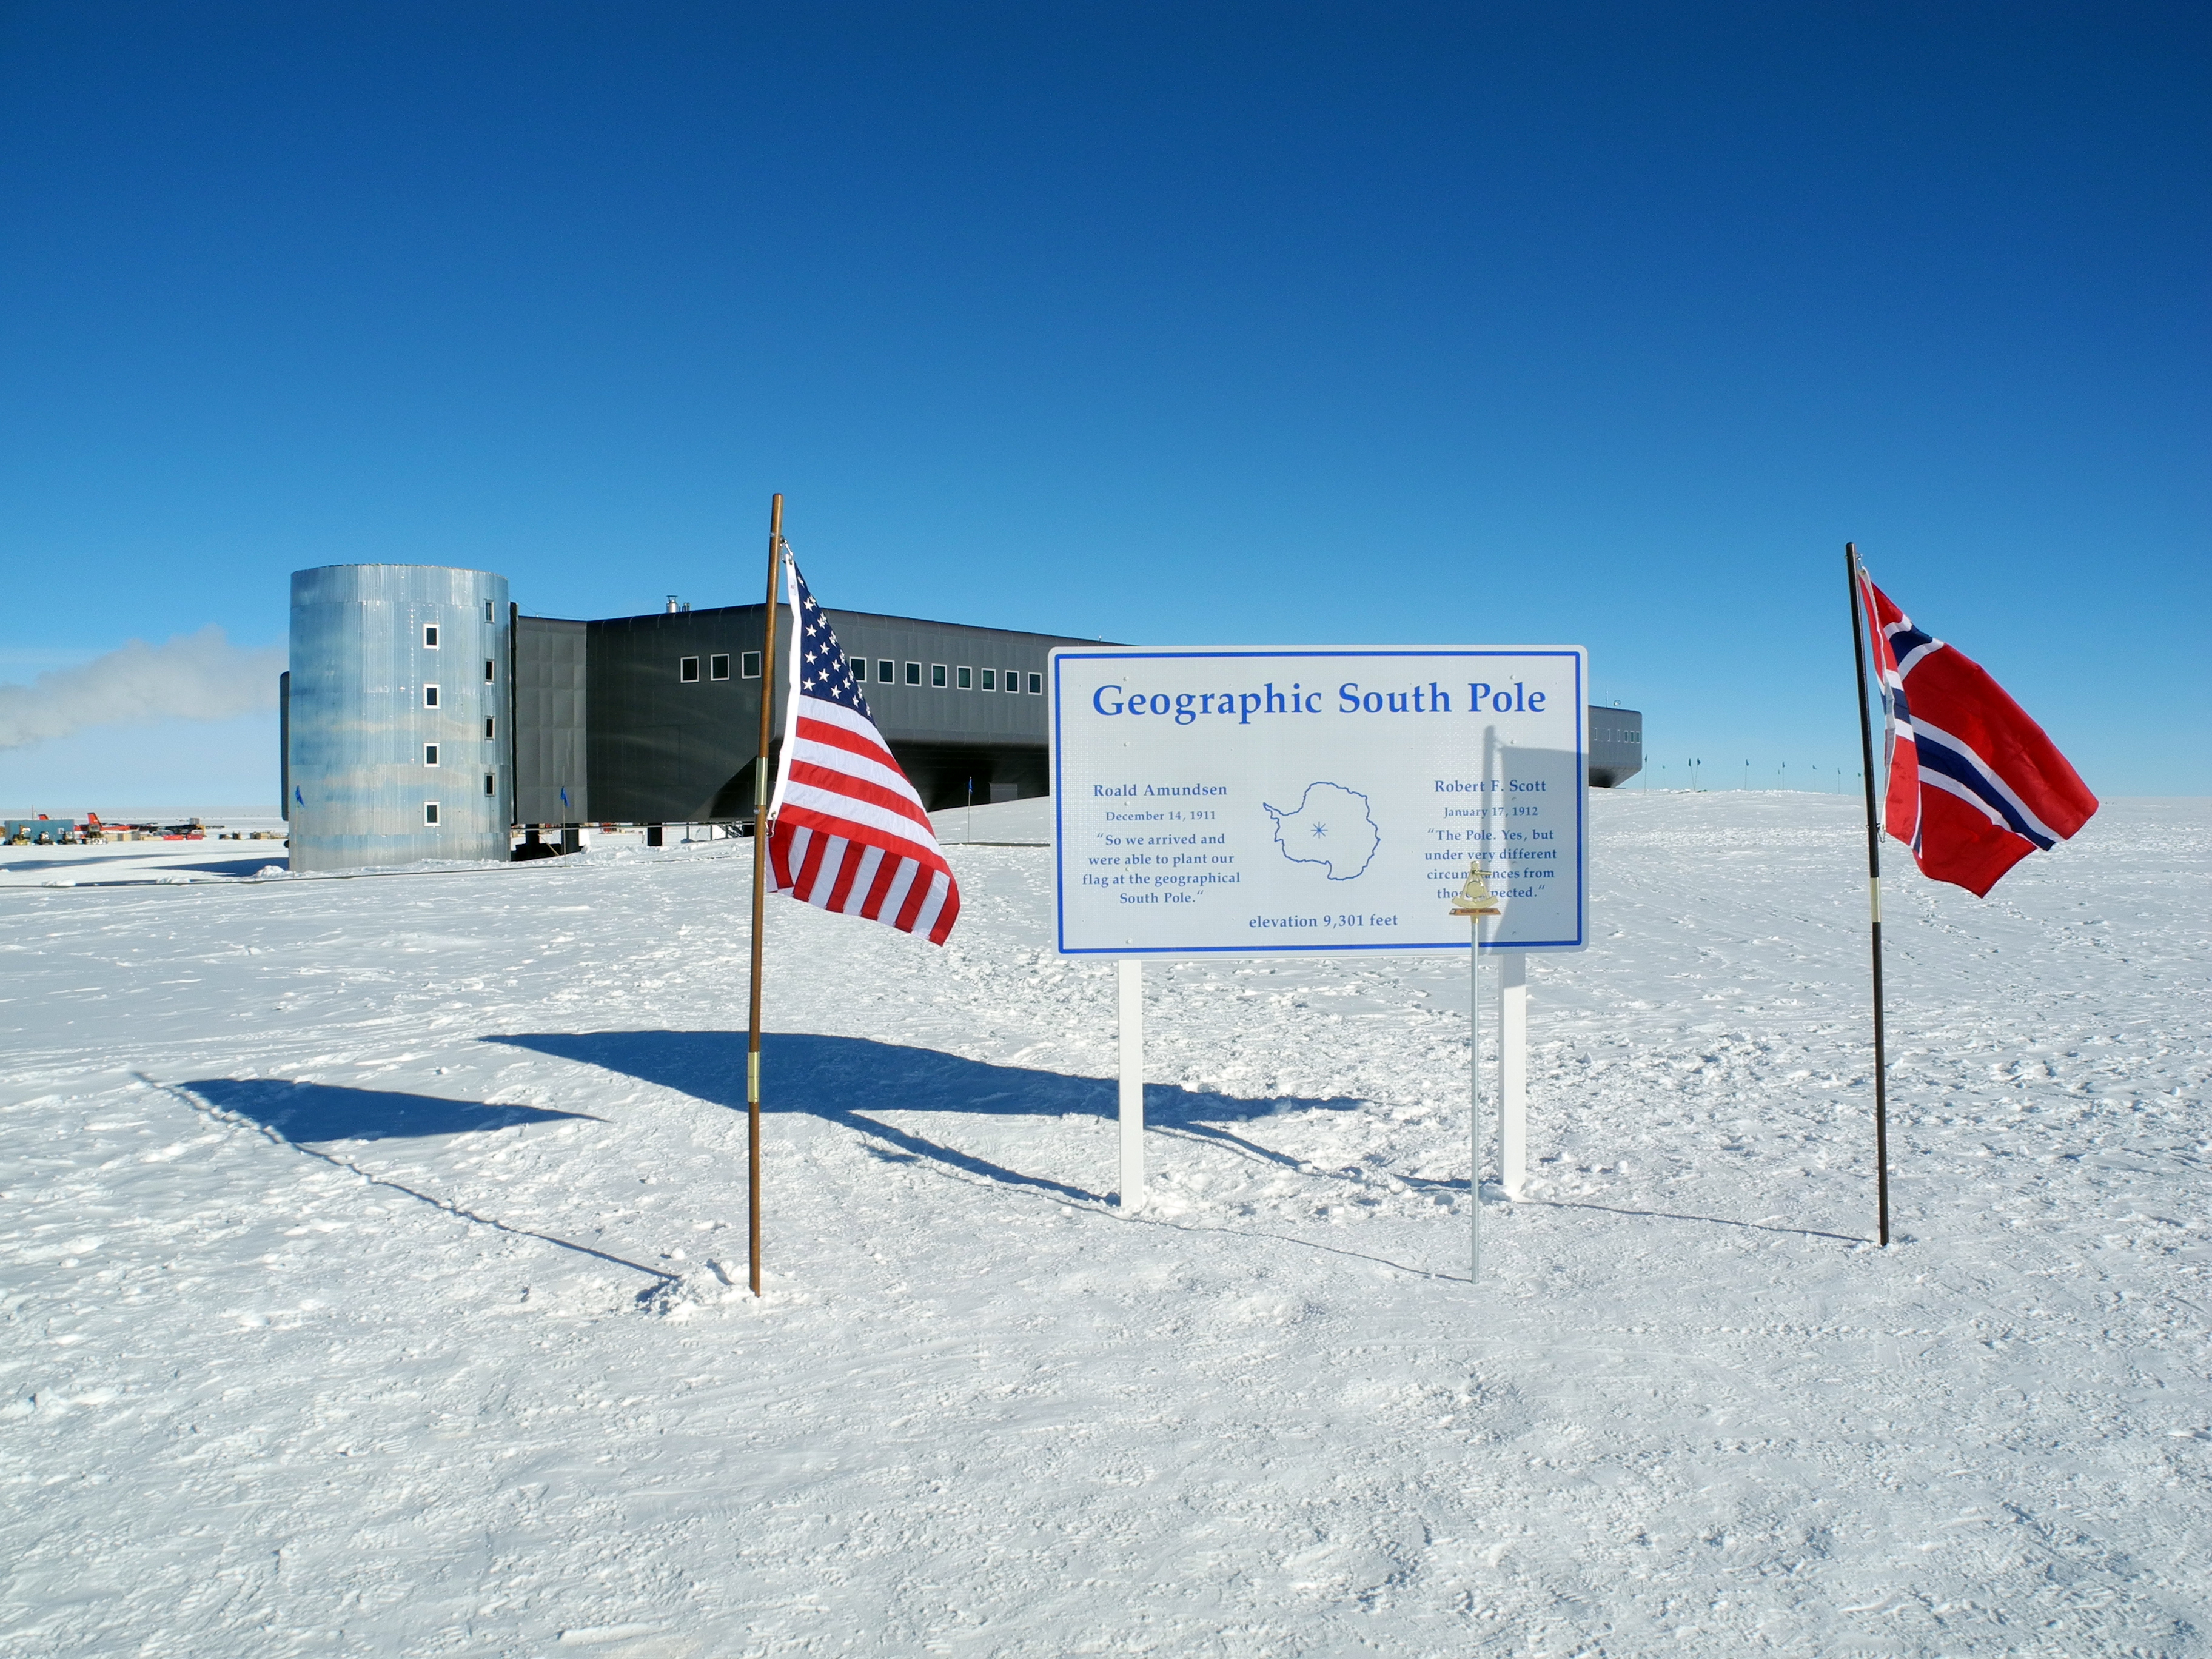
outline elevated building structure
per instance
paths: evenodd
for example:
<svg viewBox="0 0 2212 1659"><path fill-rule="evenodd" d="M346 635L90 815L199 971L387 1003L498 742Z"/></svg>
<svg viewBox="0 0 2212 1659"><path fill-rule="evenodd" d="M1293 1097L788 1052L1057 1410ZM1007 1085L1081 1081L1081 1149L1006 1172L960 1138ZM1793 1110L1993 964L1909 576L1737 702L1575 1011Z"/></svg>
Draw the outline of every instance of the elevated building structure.
<svg viewBox="0 0 2212 1659"><path fill-rule="evenodd" d="M282 680L283 790L295 870L507 857L514 827L565 832L586 824L743 823L751 817L760 697L770 688L774 730L782 727L781 675L763 659L765 607L757 604L587 621L526 616L509 599L507 579L489 572L407 565L342 565L296 572L292 581L291 669ZM1099 641L836 609L827 613L857 672L878 726L929 809L1039 797L1050 793L1046 660L1052 648ZM1614 787L1641 768L1641 714L1595 706L1590 711L1590 781Z"/></svg>
<svg viewBox="0 0 2212 1659"><path fill-rule="evenodd" d="M1588 711L1588 771L1592 787L1619 788L1643 769L1643 730L1641 712L1613 706L1592 705Z"/></svg>
<svg viewBox="0 0 2212 1659"><path fill-rule="evenodd" d="M518 821L523 823L734 822L750 817L761 688L774 687L773 726L780 734L784 710L780 673L762 672L765 607L754 605L584 622L517 616L514 623ZM878 725L926 805L933 810L963 803L1008 800L1049 793L1045 660L1052 647L1095 641L832 609L826 612L855 669L867 672L865 694ZM780 628L779 654L789 641Z"/></svg>

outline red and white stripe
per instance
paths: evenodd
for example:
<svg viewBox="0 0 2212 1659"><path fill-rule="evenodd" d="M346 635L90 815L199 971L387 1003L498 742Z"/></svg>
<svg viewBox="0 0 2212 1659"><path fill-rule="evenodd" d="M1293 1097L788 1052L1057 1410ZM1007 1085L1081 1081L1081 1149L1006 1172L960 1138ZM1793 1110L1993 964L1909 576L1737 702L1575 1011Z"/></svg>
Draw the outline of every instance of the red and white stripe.
<svg viewBox="0 0 2212 1659"><path fill-rule="evenodd" d="M853 711L800 690L794 649L782 764L771 810L769 849L771 888L825 909L884 922L941 945L950 934L960 910L959 891L922 804L872 721Z"/></svg>

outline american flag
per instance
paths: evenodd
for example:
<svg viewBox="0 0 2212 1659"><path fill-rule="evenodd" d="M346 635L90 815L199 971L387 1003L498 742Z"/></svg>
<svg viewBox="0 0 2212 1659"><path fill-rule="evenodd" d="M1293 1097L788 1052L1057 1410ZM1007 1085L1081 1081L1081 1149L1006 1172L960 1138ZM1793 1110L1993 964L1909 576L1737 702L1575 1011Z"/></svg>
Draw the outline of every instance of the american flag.
<svg viewBox="0 0 2212 1659"><path fill-rule="evenodd" d="M769 872L772 888L825 909L876 920L943 945L961 908L958 890L922 804L878 731L847 655L787 550L795 614L781 768L770 807Z"/></svg>
<svg viewBox="0 0 2212 1659"><path fill-rule="evenodd" d="M1885 826L1890 835L1910 846L1923 873L1983 896L2019 860L2071 837L2098 809L2098 799L2045 732L1977 662L1914 624L1860 569L1860 598L1871 628L1873 653L1889 720Z"/></svg>

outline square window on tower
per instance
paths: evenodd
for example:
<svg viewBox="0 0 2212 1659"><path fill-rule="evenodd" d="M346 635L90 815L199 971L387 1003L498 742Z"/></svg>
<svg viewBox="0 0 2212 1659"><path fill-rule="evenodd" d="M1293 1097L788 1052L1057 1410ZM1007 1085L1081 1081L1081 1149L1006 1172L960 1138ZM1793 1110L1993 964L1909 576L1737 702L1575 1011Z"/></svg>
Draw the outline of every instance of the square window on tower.
<svg viewBox="0 0 2212 1659"><path fill-rule="evenodd" d="M956 670L956 683L958 689L967 690L973 689L973 671L970 666L962 665Z"/></svg>
<svg viewBox="0 0 2212 1659"><path fill-rule="evenodd" d="M992 691L996 690L996 672L988 668L985 668L981 671L981 690Z"/></svg>
<svg viewBox="0 0 2212 1659"><path fill-rule="evenodd" d="M438 802L425 802L423 811L423 822L426 826L437 826L440 822L440 805Z"/></svg>
<svg viewBox="0 0 2212 1659"><path fill-rule="evenodd" d="M425 648L438 648L440 644L440 631L437 624L424 624L422 642Z"/></svg>
<svg viewBox="0 0 2212 1659"><path fill-rule="evenodd" d="M437 767L440 763L440 752L438 744L432 743L424 744L423 752L423 763L426 767Z"/></svg>
<svg viewBox="0 0 2212 1659"><path fill-rule="evenodd" d="M730 678L730 656L726 653L715 653L709 658L709 678L719 682Z"/></svg>
<svg viewBox="0 0 2212 1659"><path fill-rule="evenodd" d="M945 665L933 665L931 673L931 683L933 687L939 689L948 689L948 670Z"/></svg>
<svg viewBox="0 0 2212 1659"><path fill-rule="evenodd" d="M919 686L922 684L921 674L922 665L918 662L909 661L905 664L905 684L911 686Z"/></svg>
<svg viewBox="0 0 2212 1659"><path fill-rule="evenodd" d="M891 683L896 678L896 664L889 659L879 659L878 665L878 679L883 683Z"/></svg>
<svg viewBox="0 0 2212 1659"><path fill-rule="evenodd" d="M496 725L495 717L487 716L484 720L483 738L487 741L495 740L496 733Z"/></svg>
<svg viewBox="0 0 2212 1659"><path fill-rule="evenodd" d="M682 683L696 683L700 679L699 659L696 655L681 658L679 666L679 678Z"/></svg>
<svg viewBox="0 0 2212 1659"><path fill-rule="evenodd" d="M495 773L487 772L484 775L484 794L488 797L495 796L496 793Z"/></svg>
<svg viewBox="0 0 2212 1659"><path fill-rule="evenodd" d="M741 677L748 678L760 678L762 673L762 662L763 653L759 652L745 652L741 656Z"/></svg>
<svg viewBox="0 0 2212 1659"><path fill-rule="evenodd" d="M483 682L488 684L495 683L495 665L493 659L488 659L483 660Z"/></svg>
<svg viewBox="0 0 2212 1659"><path fill-rule="evenodd" d="M1006 692L1012 694L1018 694L1020 690L1020 676L1018 671L1008 670L1004 673L1003 688Z"/></svg>
<svg viewBox="0 0 2212 1659"><path fill-rule="evenodd" d="M423 688L423 708L435 708L440 706L440 688L435 684L425 684Z"/></svg>
<svg viewBox="0 0 2212 1659"><path fill-rule="evenodd" d="M1038 672L1031 672L1027 675L1027 690L1030 695L1042 695L1043 691L1043 676Z"/></svg>

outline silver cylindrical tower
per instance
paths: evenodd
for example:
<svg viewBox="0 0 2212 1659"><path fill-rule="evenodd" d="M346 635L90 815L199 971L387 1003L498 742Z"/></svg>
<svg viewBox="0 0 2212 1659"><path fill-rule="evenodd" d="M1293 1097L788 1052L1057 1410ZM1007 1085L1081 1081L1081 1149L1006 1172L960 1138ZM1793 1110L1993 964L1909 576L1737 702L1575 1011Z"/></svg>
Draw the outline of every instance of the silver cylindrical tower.
<svg viewBox="0 0 2212 1659"><path fill-rule="evenodd" d="M331 565L294 573L291 587L289 745L290 865L295 871L324 871L436 860L507 859L513 795L508 587L506 577L483 571L416 565Z"/></svg>

